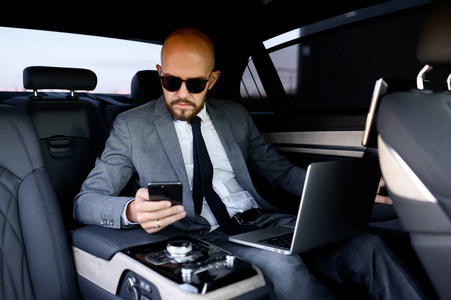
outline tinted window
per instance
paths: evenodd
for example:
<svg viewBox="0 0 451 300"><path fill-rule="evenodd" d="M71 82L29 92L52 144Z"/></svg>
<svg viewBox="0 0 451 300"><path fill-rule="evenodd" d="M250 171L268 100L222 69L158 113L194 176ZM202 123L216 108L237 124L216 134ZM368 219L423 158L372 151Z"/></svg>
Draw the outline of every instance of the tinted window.
<svg viewBox="0 0 451 300"><path fill-rule="evenodd" d="M248 109L250 111L256 112L265 111L271 111L271 107L269 103L267 98L266 93L260 79L258 73L255 68L252 58L250 58L247 65L242 77L241 86L240 90L243 103Z"/></svg>
<svg viewBox="0 0 451 300"><path fill-rule="evenodd" d="M416 39L419 28L420 16L408 16L356 27L314 38L286 48L275 51L270 55L281 79L289 100L291 108L299 109L308 108L320 109L331 108L368 108L375 81L380 77L415 78L421 67L416 58ZM290 56L293 62L291 68L286 62Z"/></svg>
<svg viewBox="0 0 451 300"><path fill-rule="evenodd" d="M334 109L368 109L375 81L381 77L410 78L415 78L423 66L416 60L416 42L423 14L421 12L397 13L380 18L364 20L374 16L376 10L380 14L381 7L374 7L361 12L356 12L305 27L291 33L295 38L294 42L290 42L271 48L267 50L276 69L286 93L290 110L307 109L323 110ZM262 95L247 94L247 103L260 102L260 106L248 106L249 111L268 111L270 108ZM386 5L381 8L391 12L401 8ZM359 16L355 22L348 21L355 16ZM243 81L250 75L243 74ZM256 82L253 86L258 86L262 83ZM252 78L259 78L253 74ZM248 80L249 84L253 82Z"/></svg>

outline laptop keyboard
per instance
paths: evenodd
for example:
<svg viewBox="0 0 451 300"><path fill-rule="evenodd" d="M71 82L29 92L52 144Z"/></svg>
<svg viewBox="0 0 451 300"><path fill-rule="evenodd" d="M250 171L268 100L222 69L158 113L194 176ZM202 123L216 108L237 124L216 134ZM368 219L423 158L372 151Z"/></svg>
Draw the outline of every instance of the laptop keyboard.
<svg viewBox="0 0 451 300"><path fill-rule="evenodd" d="M270 245L288 249L291 248L291 245L293 237L293 233L292 232L283 235L259 241L259 242L268 244Z"/></svg>

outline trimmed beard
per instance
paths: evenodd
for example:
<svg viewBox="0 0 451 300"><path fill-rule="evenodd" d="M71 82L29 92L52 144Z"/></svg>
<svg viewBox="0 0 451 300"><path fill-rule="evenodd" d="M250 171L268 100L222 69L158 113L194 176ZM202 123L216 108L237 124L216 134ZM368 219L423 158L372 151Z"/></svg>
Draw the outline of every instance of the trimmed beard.
<svg viewBox="0 0 451 300"><path fill-rule="evenodd" d="M173 101L169 103L166 100L165 103L166 107L173 118L177 120L190 122L189 121L192 119L203 109L205 102L205 100L198 106L194 103L186 99L179 99ZM194 109L192 112L187 110L178 110L178 112L177 113L173 107L173 106L178 103L182 103L187 104L193 107Z"/></svg>

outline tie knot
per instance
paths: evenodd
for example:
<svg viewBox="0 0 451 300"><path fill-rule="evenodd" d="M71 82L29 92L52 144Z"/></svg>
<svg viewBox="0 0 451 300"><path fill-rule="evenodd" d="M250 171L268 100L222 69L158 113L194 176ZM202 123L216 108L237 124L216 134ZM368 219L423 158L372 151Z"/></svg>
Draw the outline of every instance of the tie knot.
<svg viewBox="0 0 451 300"><path fill-rule="evenodd" d="M200 117L196 116L190 120L189 123L190 123L192 127L200 127L201 119Z"/></svg>

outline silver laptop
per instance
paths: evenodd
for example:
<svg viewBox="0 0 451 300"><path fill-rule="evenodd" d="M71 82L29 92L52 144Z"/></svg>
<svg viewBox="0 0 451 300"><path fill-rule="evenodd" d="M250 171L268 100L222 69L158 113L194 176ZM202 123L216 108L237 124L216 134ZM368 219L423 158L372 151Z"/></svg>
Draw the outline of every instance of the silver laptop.
<svg viewBox="0 0 451 300"><path fill-rule="evenodd" d="M365 231L368 225L381 174L378 161L375 157L370 159L355 159L313 163L308 168L301 200L296 221L288 224L265 228L228 237L230 241L246 245L289 255L299 253L349 238ZM289 245L282 246L284 240Z"/></svg>

